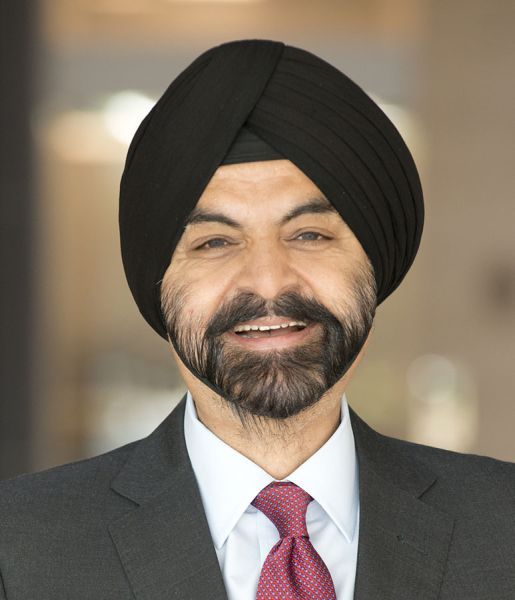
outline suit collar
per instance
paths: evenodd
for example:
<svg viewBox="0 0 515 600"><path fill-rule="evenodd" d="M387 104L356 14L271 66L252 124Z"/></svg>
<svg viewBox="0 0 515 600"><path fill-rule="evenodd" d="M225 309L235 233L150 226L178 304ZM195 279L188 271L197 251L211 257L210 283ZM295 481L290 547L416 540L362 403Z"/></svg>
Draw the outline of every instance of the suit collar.
<svg viewBox="0 0 515 600"><path fill-rule="evenodd" d="M136 503L142 505L165 492L174 486L177 477L192 475L191 467L184 440L183 425L185 402L184 396L176 407L160 425L147 437L137 443L130 457L111 484L113 490Z"/></svg>
<svg viewBox="0 0 515 600"><path fill-rule="evenodd" d="M356 444L359 466L360 494L360 518L358 556L354 600L437 600L442 583L455 519L422 501L423 494L436 483L436 476L426 465L413 457L415 445L410 452L405 443L380 435L369 427L351 409L351 418Z"/></svg>
<svg viewBox="0 0 515 600"><path fill-rule="evenodd" d="M408 443L385 436L375 431L360 418L353 409L349 407L350 418L355 439L357 454L362 467L373 471L386 482L401 489L408 494L417 498L421 497L435 482L437 478L436 474L427 466L414 458L414 453L410 452ZM413 444L413 449L417 446Z"/></svg>
<svg viewBox="0 0 515 600"><path fill-rule="evenodd" d="M228 600L211 538L198 489L185 446L183 430L184 408L184 398L169 416L150 436L139 443L131 456L112 484L112 488L119 494L133 501L136 506L109 526L110 535L116 547L136 600L157 600L175 598L197 600Z"/></svg>

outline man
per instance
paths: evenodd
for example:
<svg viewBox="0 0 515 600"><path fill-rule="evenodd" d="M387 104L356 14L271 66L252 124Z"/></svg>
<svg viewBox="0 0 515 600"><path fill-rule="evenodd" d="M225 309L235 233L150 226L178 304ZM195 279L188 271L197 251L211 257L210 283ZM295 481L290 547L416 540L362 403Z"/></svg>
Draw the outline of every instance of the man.
<svg viewBox="0 0 515 600"><path fill-rule="evenodd" d="M400 283L417 253L423 222L422 196L415 166L398 132L371 99L344 75L314 55L279 43L254 40L225 44L202 55L175 80L142 123L130 147L121 186L120 229L125 274L140 311L157 333L167 340L189 392L163 424L147 438L93 459L5 482L0 488L0 599L211 599L467 600L515 598L515 472L514 465L479 456L462 455L387 438L371 430L348 406L344 391L366 347L376 308Z"/></svg>

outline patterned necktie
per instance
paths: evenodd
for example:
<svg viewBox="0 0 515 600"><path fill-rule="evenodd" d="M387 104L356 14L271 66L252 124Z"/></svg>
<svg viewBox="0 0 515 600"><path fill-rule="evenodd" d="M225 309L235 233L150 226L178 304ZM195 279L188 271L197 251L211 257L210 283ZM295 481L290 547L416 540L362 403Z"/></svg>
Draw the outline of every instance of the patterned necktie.
<svg viewBox="0 0 515 600"><path fill-rule="evenodd" d="M278 530L281 538L272 548L265 560L259 580L256 600L337 600L331 576L324 562L309 540L306 524L306 510L313 498L302 489L290 482L273 482L262 490L251 503L270 519Z"/></svg>

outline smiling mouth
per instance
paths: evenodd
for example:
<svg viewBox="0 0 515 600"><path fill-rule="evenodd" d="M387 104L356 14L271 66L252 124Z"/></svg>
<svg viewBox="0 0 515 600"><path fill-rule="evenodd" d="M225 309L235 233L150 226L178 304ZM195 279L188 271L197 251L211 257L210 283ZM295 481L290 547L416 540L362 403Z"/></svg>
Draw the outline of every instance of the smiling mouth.
<svg viewBox="0 0 515 600"><path fill-rule="evenodd" d="M238 337L255 339L262 338L269 338L287 335L300 331L301 331L307 327L307 323L300 321L291 321L275 325L263 325L259 326L241 325L236 327L233 331Z"/></svg>

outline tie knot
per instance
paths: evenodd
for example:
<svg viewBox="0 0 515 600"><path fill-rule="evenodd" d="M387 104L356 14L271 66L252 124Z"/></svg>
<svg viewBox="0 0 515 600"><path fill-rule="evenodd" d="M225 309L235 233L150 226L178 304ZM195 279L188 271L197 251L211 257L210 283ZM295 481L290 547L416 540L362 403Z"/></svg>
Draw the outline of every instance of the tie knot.
<svg viewBox="0 0 515 600"><path fill-rule="evenodd" d="M295 537L302 536L307 536L306 517L307 507L313 498L302 489L291 482L273 482L263 489L252 502L252 505L262 512L276 527L279 532L281 538L291 536Z"/></svg>

